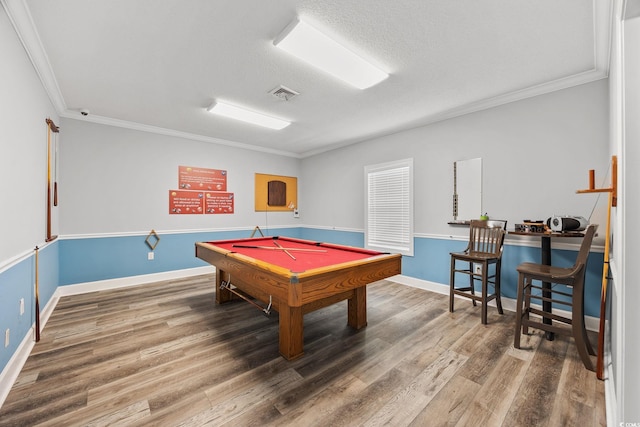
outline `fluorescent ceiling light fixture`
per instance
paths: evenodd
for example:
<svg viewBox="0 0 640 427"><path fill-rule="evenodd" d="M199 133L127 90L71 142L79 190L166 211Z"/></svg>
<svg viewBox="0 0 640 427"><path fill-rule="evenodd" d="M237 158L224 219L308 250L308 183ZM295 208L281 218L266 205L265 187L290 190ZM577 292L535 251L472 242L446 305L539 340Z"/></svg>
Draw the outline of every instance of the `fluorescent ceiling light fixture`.
<svg viewBox="0 0 640 427"><path fill-rule="evenodd" d="M280 130L291 124L291 122L269 116L221 102L215 102L206 110L214 114L242 121L276 130Z"/></svg>
<svg viewBox="0 0 640 427"><path fill-rule="evenodd" d="M299 20L295 20L273 41L274 45L290 53L316 67L360 89L364 89L374 85L387 78L388 74L373 65L308 24Z"/></svg>

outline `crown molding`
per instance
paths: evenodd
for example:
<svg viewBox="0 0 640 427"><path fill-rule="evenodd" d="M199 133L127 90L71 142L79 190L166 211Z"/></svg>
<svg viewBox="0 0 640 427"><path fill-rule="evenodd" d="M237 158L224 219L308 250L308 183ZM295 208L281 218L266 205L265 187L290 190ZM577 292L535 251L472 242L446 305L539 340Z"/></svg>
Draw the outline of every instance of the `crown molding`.
<svg viewBox="0 0 640 427"><path fill-rule="evenodd" d="M594 37L594 65L593 69L552 81L520 90L469 103L435 114L425 117L419 121L385 133L370 135L364 138L331 144L323 148L302 153L295 153L222 139L111 118L92 115L85 117L74 111L68 110L40 38L25 0L0 0L6 11L57 113L62 117L93 122L101 124L192 140L213 143L243 149L296 158L305 158L349 145L428 125L437 122L540 95L592 82L608 77L612 36L613 8L614 2L610 0L592 0Z"/></svg>
<svg viewBox="0 0 640 427"><path fill-rule="evenodd" d="M57 113L60 114L67 110L66 104L63 97L54 74L48 57L44 49L38 32L36 28L25 0L0 0L0 2L5 9L9 18L33 65Z"/></svg>
<svg viewBox="0 0 640 427"><path fill-rule="evenodd" d="M331 145L320 149L312 150L300 154L301 158L310 157L350 145L419 128L450 119L508 104L514 102L593 82L608 77L608 69L595 68L591 70L546 83L515 91L489 98L485 98L474 102L464 104L454 108L424 117L410 125L361 139Z"/></svg>
<svg viewBox="0 0 640 427"><path fill-rule="evenodd" d="M92 114L88 116L82 116L79 112L67 110L59 113L60 117L65 118L117 127L184 139L215 144L228 146L236 148L288 157L301 158L299 154L249 144L191 133L134 122L106 117Z"/></svg>

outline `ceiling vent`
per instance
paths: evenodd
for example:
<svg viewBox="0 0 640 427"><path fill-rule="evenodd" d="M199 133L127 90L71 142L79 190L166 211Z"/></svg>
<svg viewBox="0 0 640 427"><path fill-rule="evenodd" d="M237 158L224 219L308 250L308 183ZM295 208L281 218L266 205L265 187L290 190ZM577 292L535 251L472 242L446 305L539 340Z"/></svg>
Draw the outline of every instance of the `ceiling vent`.
<svg viewBox="0 0 640 427"><path fill-rule="evenodd" d="M298 95L299 95L299 93L293 90L288 88L281 85L277 87L268 92L275 97L279 98L279 99L287 101Z"/></svg>

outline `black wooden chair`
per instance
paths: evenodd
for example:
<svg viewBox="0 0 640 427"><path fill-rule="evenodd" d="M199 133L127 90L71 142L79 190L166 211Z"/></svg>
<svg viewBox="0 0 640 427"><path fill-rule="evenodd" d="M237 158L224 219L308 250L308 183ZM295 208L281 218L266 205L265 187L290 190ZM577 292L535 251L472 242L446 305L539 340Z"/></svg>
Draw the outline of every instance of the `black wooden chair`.
<svg viewBox="0 0 640 427"><path fill-rule="evenodd" d="M454 312L454 296L470 297L475 307L477 302L481 302L481 324L487 324L487 303L495 299L499 314L503 314L500 293L501 260L507 221L497 220L472 220L470 224L470 234L468 246L464 251L451 253L450 286L449 312ZM459 275L468 276L468 281L462 286L456 286L455 280ZM475 285L479 281L481 286L480 295L476 294ZM494 293L489 293L489 285L493 285ZM493 265L493 272L488 271Z"/></svg>
<svg viewBox="0 0 640 427"><path fill-rule="evenodd" d="M587 261L592 241L598 225L588 225L581 246L574 265L568 268L564 268L541 264L531 263L522 263L517 267L518 275L518 283L514 348L520 348L521 333L528 334L528 328L531 327L554 333L573 336L580 356L587 369L594 371L593 364L589 356L595 354L587 335L584 319L584 285ZM532 306L531 300L545 301L570 307L572 313L570 318ZM535 283L539 282L550 283L549 288ZM531 312L538 316L534 318L530 317ZM544 323L544 319L549 319L550 323ZM566 300L558 299L562 295ZM566 287L560 287L555 285L566 285ZM562 324L553 324L554 321Z"/></svg>

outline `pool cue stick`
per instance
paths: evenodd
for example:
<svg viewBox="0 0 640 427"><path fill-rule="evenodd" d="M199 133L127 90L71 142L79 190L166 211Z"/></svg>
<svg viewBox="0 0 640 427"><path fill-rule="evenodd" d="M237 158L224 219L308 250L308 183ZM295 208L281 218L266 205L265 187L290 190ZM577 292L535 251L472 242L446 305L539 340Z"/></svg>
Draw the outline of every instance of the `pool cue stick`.
<svg viewBox="0 0 640 427"><path fill-rule="evenodd" d="M49 123L48 135L47 142L47 231L46 235L47 237L47 241L50 241L52 237L51 224L51 203L52 205L51 196L52 191L51 188L51 158L50 160L51 152L51 124Z"/></svg>
<svg viewBox="0 0 640 427"><path fill-rule="evenodd" d="M39 249L37 245L35 248L35 341L38 342L40 341L40 318L39 295L39 270L38 259Z"/></svg>
<svg viewBox="0 0 640 427"><path fill-rule="evenodd" d="M54 162L55 173L54 173L53 196L53 206L58 206L58 181L57 183L58 177L58 140L57 135L54 140L54 149L53 149L55 157Z"/></svg>
<svg viewBox="0 0 640 427"><path fill-rule="evenodd" d="M270 303L266 308L261 306L245 296L244 294L235 290L231 288L231 283L227 281L220 289L225 289L231 293L239 297L245 301L251 304L262 311L265 315L270 316L270 309L272 304L270 295Z"/></svg>
<svg viewBox="0 0 640 427"><path fill-rule="evenodd" d="M48 242L53 240L58 236L52 236L51 215L52 196L51 179L51 133L59 133L59 129L51 119L47 117L46 122L48 127L47 138L47 213L46 236L46 241Z"/></svg>
<svg viewBox="0 0 640 427"><path fill-rule="evenodd" d="M233 247L238 248L250 248L255 249L278 250L301 251L310 252L326 252L326 250L316 249L295 248L275 247L264 246L248 245L233 245Z"/></svg>
<svg viewBox="0 0 640 427"><path fill-rule="evenodd" d="M602 285L600 311L599 332L598 337L597 360L596 373L598 379L603 380L604 378L604 338L606 302L606 297L608 281L609 265L610 226L611 218L611 209L613 201L613 189L609 191L607 217L605 240L604 261L602 277Z"/></svg>
<svg viewBox="0 0 640 427"><path fill-rule="evenodd" d="M278 248L283 249L284 253L286 253L291 259L296 260L296 259L288 250L284 248L276 241L273 242Z"/></svg>

